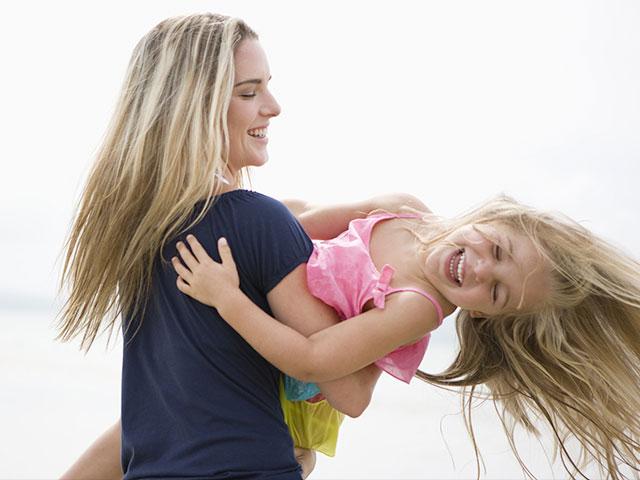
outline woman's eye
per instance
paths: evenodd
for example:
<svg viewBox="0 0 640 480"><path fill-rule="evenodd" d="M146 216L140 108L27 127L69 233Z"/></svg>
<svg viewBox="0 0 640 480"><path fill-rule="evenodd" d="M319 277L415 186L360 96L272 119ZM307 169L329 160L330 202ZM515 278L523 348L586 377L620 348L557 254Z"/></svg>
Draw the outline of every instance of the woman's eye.
<svg viewBox="0 0 640 480"><path fill-rule="evenodd" d="M500 261L501 259L501 248L500 246L496 244L494 249L495 251L494 255L495 255L496 260Z"/></svg>
<svg viewBox="0 0 640 480"><path fill-rule="evenodd" d="M256 93L247 93L239 95L244 98L252 98L256 96Z"/></svg>
<svg viewBox="0 0 640 480"><path fill-rule="evenodd" d="M494 285L492 288L491 295L492 303L494 303L495 304L497 300L497 285Z"/></svg>

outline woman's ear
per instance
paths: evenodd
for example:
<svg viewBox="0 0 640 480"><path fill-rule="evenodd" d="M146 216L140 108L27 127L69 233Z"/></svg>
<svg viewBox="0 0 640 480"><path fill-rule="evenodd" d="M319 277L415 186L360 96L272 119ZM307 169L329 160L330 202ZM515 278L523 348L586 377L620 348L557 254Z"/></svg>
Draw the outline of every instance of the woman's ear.
<svg viewBox="0 0 640 480"><path fill-rule="evenodd" d="M478 311L474 311L476 310L472 311L469 311L471 317L475 319L482 318L486 318L486 315Z"/></svg>

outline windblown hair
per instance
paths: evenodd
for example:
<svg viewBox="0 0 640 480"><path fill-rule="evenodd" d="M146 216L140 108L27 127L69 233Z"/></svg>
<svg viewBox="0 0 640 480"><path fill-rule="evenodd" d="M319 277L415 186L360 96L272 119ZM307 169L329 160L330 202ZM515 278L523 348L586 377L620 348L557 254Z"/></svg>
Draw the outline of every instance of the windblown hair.
<svg viewBox="0 0 640 480"><path fill-rule="evenodd" d="M102 327L111 333L122 313L133 316L144 311L144 301L150 288L152 267L165 243L184 229L196 203L204 200L202 209L190 225L197 223L206 212L223 186L218 174L224 172L228 162L229 144L227 114L234 82L234 50L243 39L256 39L257 35L241 20L215 14L200 14L167 19L159 24L140 40L133 52L115 111L88 178L68 240L60 287L68 286L70 293L59 319L59 338L65 341L82 334L81 348L88 350ZM240 172L234 181L241 183Z"/></svg>
<svg viewBox="0 0 640 480"><path fill-rule="evenodd" d="M567 472L572 476L586 477L581 470L589 460L597 462L604 477L619 480L630 472L634 479L639 476L640 455L640 264L573 221L561 216L536 211L503 196L490 201L428 237L421 235L422 240L428 244L443 238L452 228L469 223L480 224L499 223L528 236L552 270L552 293L544 305L534 313L528 312L478 319L463 310L458 313L456 321L460 350L454 362L443 372L436 375L418 371L417 376L427 382L446 387L462 387L465 420L477 453L471 418L471 406L474 398L489 398L493 400L512 448L526 475L533 477L518 455L514 439L514 430L517 424L538 435L536 424L542 419L554 433L556 449ZM580 455L571 454L568 441L571 437L578 443Z"/></svg>

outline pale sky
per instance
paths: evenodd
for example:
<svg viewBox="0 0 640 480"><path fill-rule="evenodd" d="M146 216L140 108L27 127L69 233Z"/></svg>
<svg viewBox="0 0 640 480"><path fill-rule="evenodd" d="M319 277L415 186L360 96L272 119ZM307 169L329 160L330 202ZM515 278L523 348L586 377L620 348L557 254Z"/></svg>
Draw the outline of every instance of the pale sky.
<svg viewBox="0 0 640 480"><path fill-rule="evenodd" d="M0 44L3 66L1 105L3 174L0 178L0 249L4 254L4 274L0 279L0 308L48 304L55 293L56 263L86 174L109 119L131 51L138 39L164 17L210 10L244 18L260 35L271 64L272 89L282 107L282 115L270 122L270 164L253 172L254 188L277 198L296 197L322 203L356 199L383 192L406 191L418 196L437 213L452 215L502 191L534 206L562 211L639 257L640 231L636 218L638 179L640 175L640 3L632 0L520 1L291 1L115 1L106 2L46 1L14 2L4 7Z"/></svg>

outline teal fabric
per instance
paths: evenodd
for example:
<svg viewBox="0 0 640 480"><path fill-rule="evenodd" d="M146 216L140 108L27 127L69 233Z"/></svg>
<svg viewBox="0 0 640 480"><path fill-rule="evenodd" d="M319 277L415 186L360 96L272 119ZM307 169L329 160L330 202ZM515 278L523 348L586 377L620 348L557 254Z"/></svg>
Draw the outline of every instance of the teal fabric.
<svg viewBox="0 0 640 480"><path fill-rule="evenodd" d="M301 401L310 399L320 393L319 387L314 383L303 382L291 377L284 375L284 389L287 399L291 401Z"/></svg>

